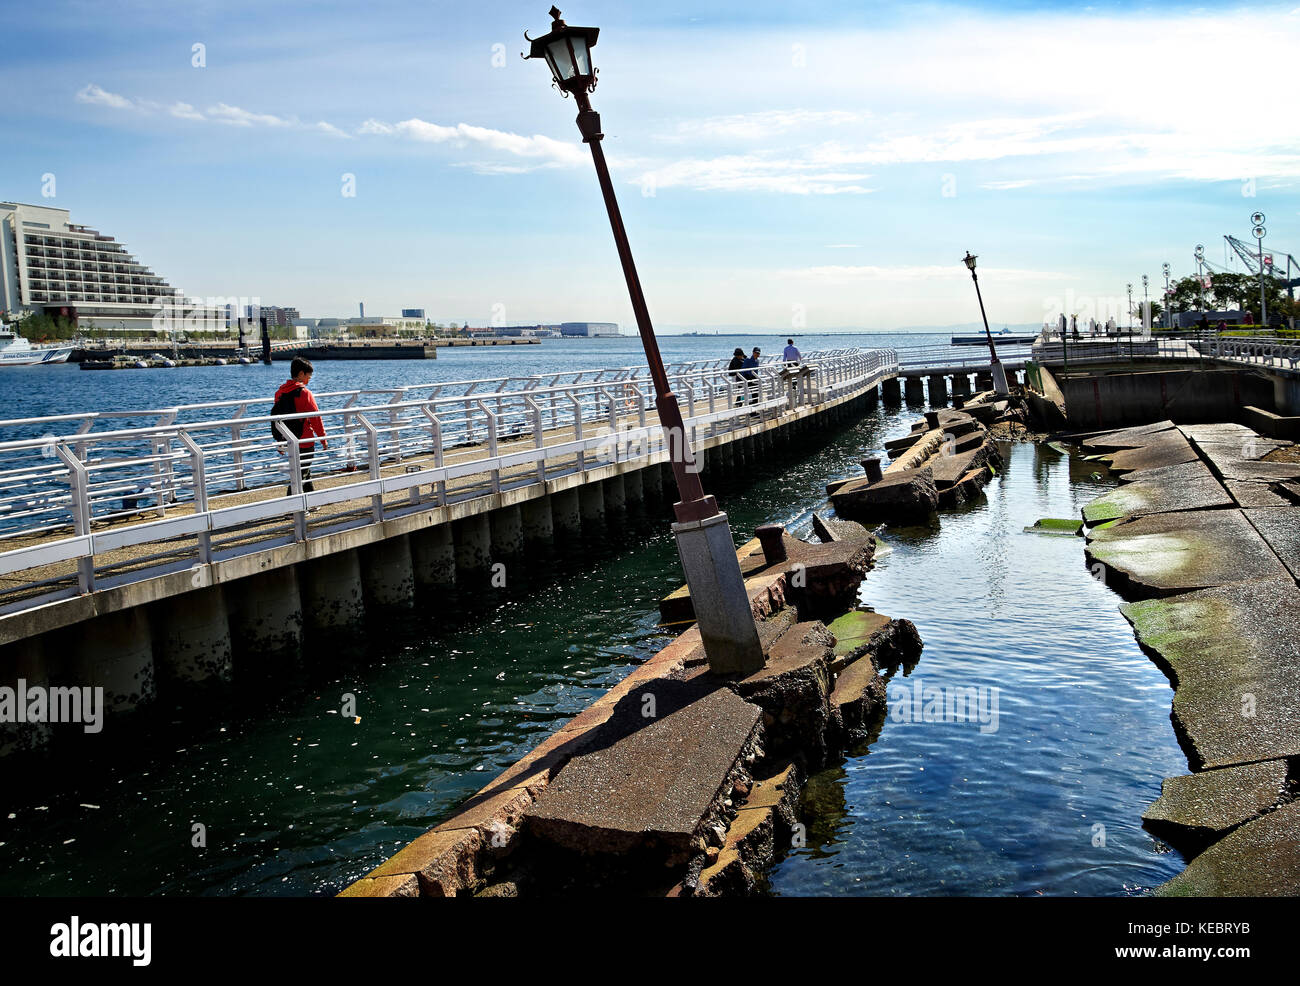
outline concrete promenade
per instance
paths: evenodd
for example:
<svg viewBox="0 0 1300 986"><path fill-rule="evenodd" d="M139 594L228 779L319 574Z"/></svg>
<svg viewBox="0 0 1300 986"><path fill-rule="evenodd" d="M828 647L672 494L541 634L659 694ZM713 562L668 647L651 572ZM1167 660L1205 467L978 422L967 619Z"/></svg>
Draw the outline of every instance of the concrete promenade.
<svg viewBox="0 0 1300 986"><path fill-rule="evenodd" d="M312 462L316 490L305 491L292 461L298 449L271 440L269 418L239 417L97 433L83 423L57 441L22 440L0 444L0 495L11 523L0 543L0 659L5 681L103 684L111 710L129 710L178 685L227 678L241 661L271 662L300 653L304 633L331 634L358 626L368 613L413 608L427 594L451 586L488 586L498 566L523 558L528 543L548 543L562 551L571 534L597 531L629 506L665 507L674 489L667 442L648 403L648 381L609 371L614 377L564 386L470 387L452 396L362 404L359 397L323 414L334 442ZM896 370L888 352L844 351L832 356L811 355L801 372L769 364L759 379L741 389L725 371L694 368L677 379L699 466L718 475L743 470L747 463L863 413ZM0 739L0 752L20 744Z"/></svg>

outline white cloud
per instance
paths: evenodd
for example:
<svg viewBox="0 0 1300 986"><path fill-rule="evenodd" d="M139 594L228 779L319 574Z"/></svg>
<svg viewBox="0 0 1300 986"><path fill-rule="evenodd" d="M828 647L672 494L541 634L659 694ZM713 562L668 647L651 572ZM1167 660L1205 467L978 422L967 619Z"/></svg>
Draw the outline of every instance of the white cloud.
<svg viewBox="0 0 1300 986"><path fill-rule="evenodd" d="M250 112L241 108L223 103L218 103L208 109L207 113L210 118L221 123L241 127L260 126L281 127L290 125L290 121L270 114Z"/></svg>
<svg viewBox="0 0 1300 986"><path fill-rule="evenodd" d="M135 104L129 98L109 92L92 83L87 85L76 94L77 101L89 104L106 106L117 109L135 109Z"/></svg>
<svg viewBox="0 0 1300 986"><path fill-rule="evenodd" d="M573 166L585 163L586 155L580 143L560 141L541 135L529 136L462 123L448 126L413 118L392 124L374 119L367 119L358 130L358 134L402 137L419 142L478 148L537 161L537 166ZM479 166L486 172L506 173L532 169L489 163Z"/></svg>
<svg viewBox="0 0 1300 986"><path fill-rule="evenodd" d="M177 101L168 108L168 112L173 116L181 119L194 120L205 120L204 115L193 106L188 103Z"/></svg>

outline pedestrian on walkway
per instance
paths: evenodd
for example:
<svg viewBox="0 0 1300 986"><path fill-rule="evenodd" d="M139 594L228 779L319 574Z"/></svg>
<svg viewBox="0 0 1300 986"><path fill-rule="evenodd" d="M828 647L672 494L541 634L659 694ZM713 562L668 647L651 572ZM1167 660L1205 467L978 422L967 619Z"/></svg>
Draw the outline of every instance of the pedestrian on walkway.
<svg viewBox="0 0 1300 986"><path fill-rule="evenodd" d="M733 356L728 365L727 369L735 382L736 390L735 406L739 407L746 403L747 386L740 371L745 363L745 356L742 348L736 347Z"/></svg>
<svg viewBox="0 0 1300 986"><path fill-rule="evenodd" d="M797 364L801 362L801 355L799 349L796 347L792 338L787 339L787 345L783 352L783 361L788 364Z"/></svg>
<svg viewBox="0 0 1300 986"><path fill-rule="evenodd" d="M746 379L746 385L749 391L749 403L758 404L760 397L760 387L756 370L759 365L761 354L759 347L754 347L751 356L742 363L742 374Z"/></svg>
<svg viewBox="0 0 1300 986"><path fill-rule="evenodd" d="M318 406L308 386L314 371L313 365L305 358L297 357L291 362L290 377L277 391L271 414L277 416L318 411ZM287 429L298 439L303 492L314 492L314 485L311 480L311 466L315 452L314 438L320 438L322 449L327 449L328 445L322 420L319 416L307 418L296 418L284 422ZM273 424L272 429L278 443L283 438ZM279 449L281 455L286 454L287 444ZM286 495L294 495L291 484Z"/></svg>

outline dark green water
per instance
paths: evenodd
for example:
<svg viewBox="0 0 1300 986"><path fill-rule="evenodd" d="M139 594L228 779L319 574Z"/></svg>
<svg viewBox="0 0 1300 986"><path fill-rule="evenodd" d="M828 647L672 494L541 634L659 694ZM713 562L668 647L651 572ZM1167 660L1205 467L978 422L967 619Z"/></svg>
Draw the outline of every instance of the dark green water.
<svg viewBox="0 0 1300 986"><path fill-rule="evenodd" d="M539 555L509 569L509 596L428 600L413 620L372 624L358 646L316 641L302 669L243 684L196 710L158 709L52 769L5 776L0 818L0 894L332 894L425 830L667 641L656 627L657 599L681 582L665 516L632 516L564 563ZM806 849L794 852L772 874L777 894L1044 893L1120 894L1155 884L1181 867L1137 828L1138 814L1158 793L1160 777L1186 768L1168 720L1170 693L1163 677L1138 650L1110 592L1087 577L1078 541L1019 533L1040 516L1067 516L1097 491L1089 480L1070 482L1068 461L1049 450L1016 445L1007 475L989 486L987 500L929 530L889 532L894 549L864 583L864 601L918 623L927 646L915 674L933 682L990 683L1002 688L1000 731L987 735L970 725L888 723L869 751L816 778L811 791L819 812ZM771 520L802 528L829 479L861 472L857 461L917 414L881 409L797 462L774 463L745 486L715 484L739 539ZM338 714L347 692L355 696L359 724ZM1107 825L1107 849L1093 847L1092 821ZM206 827L206 847L192 846L193 824Z"/></svg>

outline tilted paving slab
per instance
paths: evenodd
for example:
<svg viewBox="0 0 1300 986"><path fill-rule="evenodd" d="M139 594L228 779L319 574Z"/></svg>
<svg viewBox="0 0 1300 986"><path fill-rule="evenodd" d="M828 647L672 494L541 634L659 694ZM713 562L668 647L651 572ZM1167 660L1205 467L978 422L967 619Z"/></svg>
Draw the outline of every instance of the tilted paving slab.
<svg viewBox="0 0 1300 986"><path fill-rule="evenodd" d="M1125 484L1087 503L1082 510L1084 521L1093 524L1122 517L1231 507L1236 505L1224 488L1207 470L1203 476L1171 480L1142 481Z"/></svg>
<svg viewBox="0 0 1300 986"><path fill-rule="evenodd" d="M1174 681L1173 722L1193 769L1206 769L1300 755L1300 590L1288 576L1249 582L1241 582L1165 599L1146 600L1121 606L1121 611L1133 626L1138 642Z"/></svg>
<svg viewBox="0 0 1300 986"><path fill-rule="evenodd" d="M1133 471L1151 469L1198 461L1197 451L1180 435L1173 433L1175 437L1159 441L1137 448L1126 449L1115 452L1108 457L1109 466L1112 472L1118 474Z"/></svg>
<svg viewBox="0 0 1300 986"><path fill-rule="evenodd" d="M1189 439L1199 442L1209 442L1228 443L1247 440L1252 436L1259 437L1254 430L1243 424L1231 422L1183 425L1177 426L1179 432Z"/></svg>
<svg viewBox="0 0 1300 986"><path fill-rule="evenodd" d="M1158 888L1156 892L1162 896L1300 896L1300 800L1288 804L1240 827L1204 851L1180 874Z"/></svg>
<svg viewBox="0 0 1300 986"><path fill-rule="evenodd" d="M1219 838L1277 804L1286 786L1287 764L1285 760L1271 760L1163 779L1161 797L1143 813L1142 819L1153 832L1197 848Z"/></svg>
<svg viewBox="0 0 1300 986"><path fill-rule="evenodd" d="M1215 479L1214 475L1206 464L1198 460L1170 465L1129 471L1118 477L1121 484L1143 481L1169 481L1178 482L1206 478Z"/></svg>
<svg viewBox="0 0 1300 986"><path fill-rule="evenodd" d="M1300 580L1300 506L1287 505L1244 510L1246 518L1288 569L1294 579Z"/></svg>
<svg viewBox="0 0 1300 986"><path fill-rule="evenodd" d="M931 468L934 482L937 488L942 490L957 483L971 469L983 463L975 461L980 449L976 449L953 455L937 455L926 464Z"/></svg>
<svg viewBox="0 0 1300 986"><path fill-rule="evenodd" d="M685 853L717 807L724 785L738 767L759 726L763 711L707 673L688 679L651 681L630 692L592 738L588 747L565 765L524 815L531 833L562 848L583 853L624 853L651 847L668 856Z"/></svg>
<svg viewBox="0 0 1300 986"><path fill-rule="evenodd" d="M1261 482L1226 480L1223 485L1239 507L1248 508L1286 506L1295 504L1292 499L1276 491L1276 484Z"/></svg>
<svg viewBox="0 0 1300 986"><path fill-rule="evenodd" d="M1300 463L1270 462L1240 458L1226 458L1212 459L1212 469L1225 480L1264 482L1275 482L1300 480Z"/></svg>
<svg viewBox="0 0 1300 986"><path fill-rule="evenodd" d="M1128 598L1147 598L1224 585L1245 580L1289 576L1286 569L1239 509L1215 509L1152 514L1088 532L1086 553L1089 564L1100 563L1107 569L1107 582Z"/></svg>
<svg viewBox="0 0 1300 986"><path fill-rule="evenodd" d="M910 469L886 474L883 479L875 483L863 480L848 484L835 492L831 498L837 514L850 518L869 521L911 519L926 516L938 506L938 492L934 483L932 469L926 468Z"/></svg>
<svg viewBox="0 0 1300 986"><path fill-rule="evenodd" d="M1174 430L1176 426L1169 419L1156 423L1111 431L1082 439L1080 443L1082 447L1093 452L1102 451L1113 451L1123 449L1140 447L1154 441L1160 434Z"/></svg>

